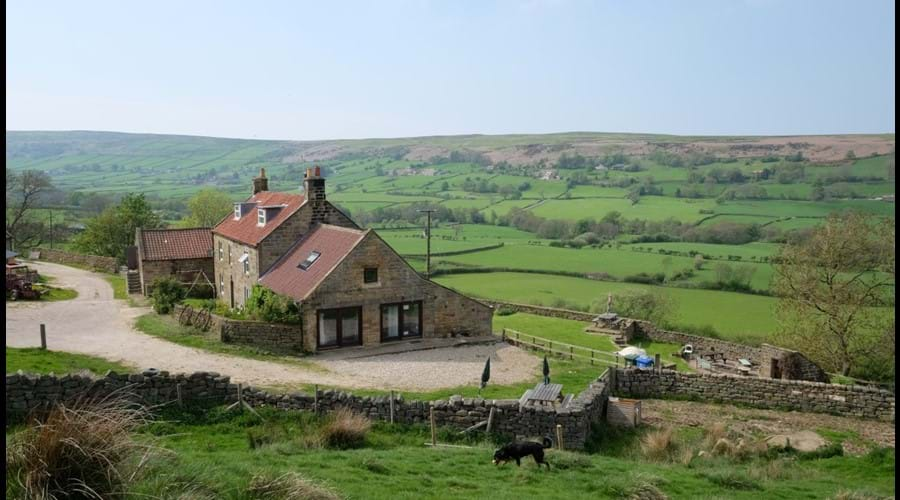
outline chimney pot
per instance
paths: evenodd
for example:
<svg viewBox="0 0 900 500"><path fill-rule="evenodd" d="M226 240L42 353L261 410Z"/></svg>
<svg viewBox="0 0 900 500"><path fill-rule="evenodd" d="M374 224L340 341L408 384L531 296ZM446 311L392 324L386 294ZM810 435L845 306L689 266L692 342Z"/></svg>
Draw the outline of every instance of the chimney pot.
<svg viewBox="0 0 900 500"><path fill-rule="evenodd" d="M321 175L320 171L320 167L319 166L315 166L315 168L314 173L315 177L320 177Z"/></svg>
<svg viewBox="0 0 900 500"><path fill-rule="evenodd" d="M305 173L305 177L307 177L307 178L312 176L312 170L311 168L307 168Z"/></svg>

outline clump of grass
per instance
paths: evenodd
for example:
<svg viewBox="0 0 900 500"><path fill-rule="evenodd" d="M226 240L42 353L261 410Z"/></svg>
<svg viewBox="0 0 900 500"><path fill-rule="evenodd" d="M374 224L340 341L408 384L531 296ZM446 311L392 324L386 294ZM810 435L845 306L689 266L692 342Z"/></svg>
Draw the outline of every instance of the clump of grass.
<svg viewBox="0 0 900 500"><path fill-rule="evenodd" d="M641 482L634 487L631 495L627 497L630 500L666 500L669 498L660 489L653 484L646 482Z"/></svg>
<svg viewBox="0 0 900 500"><path fill-rule="evenodd" d="M296 473L287 473L280 476L274 477L263 474L258 474L252 477L246 491L248 498L255 499L298 500L339 500L341 497L333 491L325 486L305 478Z"/></svg>
<svg viewBox="0 0 900 500"><path fill-rule="evenodd" d="M363 446L372 424L367 418L348 409L342 408L332 414L321 428L319 434L322 445L328 448L341 449L357 448Z"/></svg>
<svg viewBox="0 0 900 500"><path fill-rule="evenodd" d="M832 443L812 452L804 452L798 453L798 459L805 460L811 460L829 458L837 456L843 456L843 446L839 443Z"/></svg>
<svg viewBox="0 0 900 500"><path fill-rule="evenodd" d="M747 474L734 471L726 471L722 472L706 473L699 475L712 483L723 488L738 490L761 490L762 488L758 481L750 477Z"/></svg>
<svg viewBox="0 0 900 500"><path fill-rule="evenodd" d="M713 446L711 451L712 455L719 456L732 456L734 453L735 447L733 443L726 438L723 437L718 439Z"/></svg>
<svg viewBox="0 0 900 500"><path fill-rule="evenodd" d="M53 498L77 495L87 498L107 498L124 495L138 474L144 467L154 449L133 439L132 432L148 422L149 412L143 407L130 403L122 393L100 399L86 399L67 406L57 405L48 412L42 420L32 420L23 431L13 436L7 448L7 478L13 481L13 489L19 490L24 498Z"/></svg>
<svg viewBox="0 0 900 500"><path fill-rule="evenodd" d="M843 490L838 492L835 496L831 497L831 500L885 500L892 497L888 497L865 491L858 491Z"/></svg>
<svg viewBox="0 0 900 500"><path fill-rule="evenodd" d="M727 437L727 427L724 422L714 422L704 428L705 441L705 447L710 449L721 439Z"/></svg>
<svg viewBox="0 0 900 500"><path fill-rule="evenodd" d="M589 458L583 454L560 450L549 450L546 459L555 468L565 470L569 469L578 470L587 469L593 466Z"/></svg>
<svg viewBox="0 0 900 500"><path fill-rule="evenodd" d="M644 456L651 460L664 460L670 457L675 450L676 446L673 436L673 432L671 428L664 428L647 433L641 440L641 450Z"/></svg>

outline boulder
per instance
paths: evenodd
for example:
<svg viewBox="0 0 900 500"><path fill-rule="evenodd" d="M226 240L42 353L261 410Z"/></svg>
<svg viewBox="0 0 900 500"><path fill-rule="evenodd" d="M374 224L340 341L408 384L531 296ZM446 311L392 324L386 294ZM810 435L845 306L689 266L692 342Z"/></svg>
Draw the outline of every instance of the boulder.
<svg viewBox="0 0 900 500"><path fill-rule="evenodd" d="M790 446L795 449L802 452L813 452L829 444L826 440L815 432L806 430L788 434L782 434L769 436L766 440L767 446L771 448L783 448Z"/></svg>

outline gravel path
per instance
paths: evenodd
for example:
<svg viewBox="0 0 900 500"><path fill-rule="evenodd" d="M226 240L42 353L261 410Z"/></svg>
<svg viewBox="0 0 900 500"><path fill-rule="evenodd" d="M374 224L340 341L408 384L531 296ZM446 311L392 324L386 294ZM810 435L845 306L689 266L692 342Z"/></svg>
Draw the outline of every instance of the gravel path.
<svg viewBox="0 0 900 500"><path fill-rule="evenodd" d="M48 349L94 355L141 369L152 367L173 372L212 371L231 376L233 381L255 385L287 387L300 384L318 384L328 387L414 390L431 390L478 383L486 354L493 352L491 382L499 384L520 382L533 378L539 359L514 348L503 345L446 348L342 361L311 360L318 366L318 370L295 365L223 355L183 346L140 333L132 327L135 318L149 312L149 308L132 308L124 301L113 299L112 288L100 275L87 271L50 263L28 263L32 268L57 279L53 285L78 290L77 299L55 302L15 302L6 304L6 345L12 347L34 347L40 345L39 324L46 323Z"/></svg>

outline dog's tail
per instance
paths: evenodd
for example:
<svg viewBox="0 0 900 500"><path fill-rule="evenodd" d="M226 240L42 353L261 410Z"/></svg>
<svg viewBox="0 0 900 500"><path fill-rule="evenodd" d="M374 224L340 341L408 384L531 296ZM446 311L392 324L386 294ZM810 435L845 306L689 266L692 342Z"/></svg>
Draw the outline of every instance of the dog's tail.
<svg viewBox="0 0 900 500"><path fill-rule="evenodd" d="M553 442L551 438L548 436L544 436L543 441L542 447L546 449L546 448L550 448L553 446Z"/></svg>

